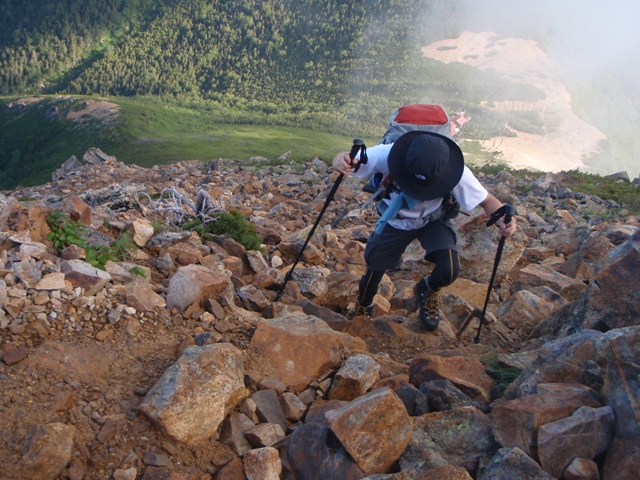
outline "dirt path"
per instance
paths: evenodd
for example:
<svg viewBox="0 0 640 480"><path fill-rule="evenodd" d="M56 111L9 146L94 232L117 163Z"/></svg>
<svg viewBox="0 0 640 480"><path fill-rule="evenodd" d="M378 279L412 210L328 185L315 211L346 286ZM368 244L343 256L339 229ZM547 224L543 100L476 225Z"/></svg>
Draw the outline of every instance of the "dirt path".
<svg viewBox="0 0 640 480"><path fill-rule="evenodd" d="M422 48L425 56L445 63L458 62L484 69L493 69L504 78L515 82L530 84L546 94L545 100L534 103L516 102L496 102L494 108L501 111L522 110L538 110L545 121L545 135L534 135L513 130L518 137L500 137L487 141L484 145L499 145L499 150L509 165L516 168L527 168L549 171L569 170L581 167L585 169L583 158L596 151L601 140L605 140L606 136L596 128L577 117L571 107L571 97L564 84L558 81L560 66L547 57L534 41L512 38L497 39L495 32L463 32L459 38L440 41Z"/></svg>

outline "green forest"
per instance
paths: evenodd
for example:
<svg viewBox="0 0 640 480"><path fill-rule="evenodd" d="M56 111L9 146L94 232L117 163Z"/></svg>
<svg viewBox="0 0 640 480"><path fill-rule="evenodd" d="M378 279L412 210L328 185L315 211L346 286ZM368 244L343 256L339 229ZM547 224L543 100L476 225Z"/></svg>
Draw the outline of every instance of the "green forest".
<svg viewBox="0 0 640 480"><path fill-rule="evenodd" d="M98 0L89 2L78 0L0 0L0 102L7 104L20 96L37 95L50 98L47 108L29 109L28 115L0 107L0 189L40 181L71 155L99 140L102 146L119 149L122 161L134 161L125 147L145 132L130 127L145 117L137 111L143 103L123 102L127 99L153 98L152 106L162 103L184 116L205 116L202 124L214 123L265 125L307 129L333 134L380 138L390 113L401 103L440 103L451 112L465 109L475 119L461 134L476 141L498 135L514 135L503 125L517 121L535 133L540 120L534 116L514 119L482 107L482 102L507 100L536 101L545 96L535 88L502 80L496 73L455 63L447 65L422 57L419 47L440 39L455 36L467 13L462 3L452 3L444 10L439 0ZM78 98L104 97L123 105L120 123L106 128L93 124L79 125L61 121L54 125L42 116L60 94ZM129 111L142 117L126 118Z"/></svg>

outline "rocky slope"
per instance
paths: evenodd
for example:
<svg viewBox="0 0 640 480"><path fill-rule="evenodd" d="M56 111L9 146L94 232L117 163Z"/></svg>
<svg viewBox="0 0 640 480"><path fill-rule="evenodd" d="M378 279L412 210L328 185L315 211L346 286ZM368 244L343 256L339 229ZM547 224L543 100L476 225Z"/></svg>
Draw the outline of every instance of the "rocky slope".
<svg viewBox="0 0 640 480"><path fill-rule="evenodd" d="M315 221L335 177L319 159L302 166L273 166L258 157L242 164L189 162L146 169L120 163L100 151L90 150L82 161L70 160L54 176L54 183L0 194L0 468L2 478L47 479L384 479L388 478L509 479L513 478L636 479L640 455L640 416L638 380L640 333L640 236L637 217L611 216L610 203L562 187L562 174L544 174L522 179L505 172L480 178L499 199L518 208L519 232L507 240L479 344L475 342L477 318L462 328L471 311L483 306L499 238L477 211L457 218L459 242L463 247L461 277L442 294L443 321L436 332L424 333L414 313L413 284L430 270L417 245L409 247L402 266L386 275L376 300L374 320L344 318L364 269L363 250L377 214L358 208L368 199L359 180L347 179L339 189L279 302L276 293ZM68 247L57 253L48 237L50 212L60 212L88 226L91 245L110 245L128 231L136 244L125 261L107 262L105 272L89 265L81 248ZM172 228L173 220L193 218L205 203L214 210L240 210L264 239L264 255L221 235L204 241L194 232ZM171 195L156 196L168 187Z"/></svg>

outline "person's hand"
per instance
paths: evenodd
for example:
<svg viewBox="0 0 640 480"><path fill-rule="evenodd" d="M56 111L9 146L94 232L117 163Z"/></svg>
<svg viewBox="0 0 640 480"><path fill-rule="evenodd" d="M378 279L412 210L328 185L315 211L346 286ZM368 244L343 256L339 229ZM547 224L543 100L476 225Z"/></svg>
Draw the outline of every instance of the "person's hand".
<svg viewBox="0 0 640 480"><path fill-rule="evenodd" d="M503 217L496 222L496 225L499 229L501 235L506 237L514 234L517 228L516 224L516 220L513 216L509 223L505 225Z"/></svg>
<svg viewBox="0 0 640 480"><path fill-rule="evenodd" d="M360 162L356 157L352 161L348 151L337 153L332 162L332 165L335 170L344 175L351 173L353 168Z"/></svg>

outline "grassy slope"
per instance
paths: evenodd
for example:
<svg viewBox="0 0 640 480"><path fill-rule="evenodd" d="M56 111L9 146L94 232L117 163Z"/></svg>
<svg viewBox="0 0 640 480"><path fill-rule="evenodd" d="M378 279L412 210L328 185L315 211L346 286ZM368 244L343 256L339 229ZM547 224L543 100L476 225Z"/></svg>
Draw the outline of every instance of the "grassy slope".
<svg viewBox="0 0 640 480"><path fill-rule="evenodd" d="M207 160L221 158L237 160L260 156L272 159L290 151L289 161L306 161L318 156L328 162L337 151L350 149L353 137L299 128L275 126L219 123L214 113L200 109L183 107L163 102L157 98L138 97L106 99L121 106L118 124L104 129L97 121L87 123L81 128L67 119L48 120L44 115L50 106L60 101L52 98L31 106L19 115L6 113L4 106L0 107L0 157L9 163L18 151L29 158L19 170L24 181L20 182L23 186L43 184L51 180L51 173L73 154L80 158L89 147L95 146L127 163L134 163L146 167L183 160ZM12 180L0 174L0 189L13 188ZM5 104L16 98L0 98L0 104ZM79 106L84 97L76 97L75 105ZM370 144L376 143L377 139L364 139Z"/></svg>
<svg viewBox="0 0 640 480"><path fill-rule="evenodd" d="M238 160L258 156L274 159L290 150L290 160L299 161L309 160L317 156L329 161L337 151L349 149L352 143L351 137L298 128L278 126L218 123L213 115L203 110L187 108L161 102L153 98L119 98L112 100L122 106L122 121L124 129L131 139L112 148L112 153L123 161L149 167L155 164L190 159L206 160L218 158L224 158ZM142 143L138 139L146 139Z"/></svg>
<svg viewBox="0 0 640 480"><path fill-rule="evenodd" d="M45 102L40 102L18 113L10 113L0 105L0 165L6 168L0 174L0 188L13 188L14 184L33 185L45 183L51 179L51 173L73 154L81 158L88 147L95 143L108 145L114 142L113 131L103 127L99 121L87 121L82 129L77 129L71 120L58 119L52 120L47 118L46 113L53 105ZM0 99L1 104L9 99ZM7 176L7 171L12 173Z"/></svg>

